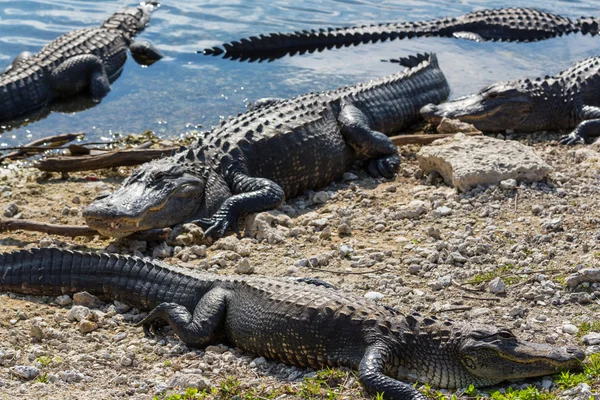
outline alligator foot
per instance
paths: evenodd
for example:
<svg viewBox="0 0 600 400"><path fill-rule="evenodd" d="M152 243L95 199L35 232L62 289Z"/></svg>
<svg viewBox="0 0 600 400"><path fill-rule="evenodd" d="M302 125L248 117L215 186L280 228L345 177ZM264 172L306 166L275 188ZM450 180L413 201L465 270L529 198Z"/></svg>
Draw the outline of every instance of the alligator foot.
<svg viewBox="0 0 600 400"><path fill-rule="evenodd" d="M220 237L224 236L226 232L230 229L234 231L239 238L241 235L238 224L238 218L233 216L229 217L225 216L216 216L210 219L206 218L200 218L191 222L201 227L204 231L204 238L210 238L217 239Z"/></svg>
<svg viewBox="0 0 600 400"><path fill-rule="evenodd" d="M398 170L400 165L400 157L396 154L387 155L369 160L368 170L371 175L376 178L381 177L388 179L393 178L395 174Z"/></svg>
<svg viewBox="0 0 600 400"><path fill-rule="evenodd" d="M161 324L168 323L179 338L188 345L198 347L204 346L214 341L218 336L225 319L225 308L227 292L219 287L211 290L203 296L196 306L192 315L186 307L175 303L163 302L153 309L146 317L135 326L143 326L145 332L152 333L157 324Z"/></svg>
<svg viewBox="0 0 600 400"><path fill-rule="evenodd" d="M577 131L575 131L571 133L571 134L563 136L559 139L559 143L565 145L586 144L586 139L577 133Z"/></svg>

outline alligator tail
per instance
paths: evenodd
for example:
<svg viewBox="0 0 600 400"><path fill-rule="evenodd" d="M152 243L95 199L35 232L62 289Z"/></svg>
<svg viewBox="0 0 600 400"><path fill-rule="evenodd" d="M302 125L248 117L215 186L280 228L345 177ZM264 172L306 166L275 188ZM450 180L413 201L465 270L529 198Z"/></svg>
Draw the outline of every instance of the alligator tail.
<svg viewBox="0 0 600 400"><path fill-rule="evenodd" d="M593 36L598 35L600 31L599 28L600 23L600 19L593 17L581 17L575 21L575 25L578 27L579 31L585 34L589 34Z"/></svg>
<svg viewBox="0 0 600 400"><path fill-rule="evenodd" d="M417 22L403 22L374 25L299 31L288 33L277 33L255 36L224 44L220 47L209 48L198 52L206 55L221 56L234 60L245 61L271 61L285 56L355 45L372 42L427 36L460 37L476 40L521 41L532 41L541 40L580 30L581 28L565 17L528 8L508 8L472 12L455 18L443 18Z"/></svg>
<svg viewBox="0 0 600 400"><path fill-rule="evenodd" d="M147 261L137 257L110 254L97 254L51 248L24 250L0 254L0 291L8 291L13 293L54 296L85 291L107 299L122 301L141 308L151 308L165 301L174 302L191 307L195 306L196 293L187 276L178 269L155 261Z"/></svg>

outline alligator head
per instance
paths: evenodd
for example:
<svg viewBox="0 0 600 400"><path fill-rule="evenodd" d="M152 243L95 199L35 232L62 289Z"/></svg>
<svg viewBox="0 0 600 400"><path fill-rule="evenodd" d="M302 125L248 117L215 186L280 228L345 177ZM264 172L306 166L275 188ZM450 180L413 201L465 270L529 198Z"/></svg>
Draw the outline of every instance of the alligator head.
<svg viewBox="0 0 600 400"><path fill-rule="evenodd" d="M541 116L546 116L546 119L553 119L548 115L548 104L544 105L547 98L544 94L547 89L554 89L547 82L543 85L529 80L523 81L501 82L490 85L477 93L437 105L429 104L423 107L420 111L424 119L437 126L443 117L455 119L472 124L478 129L485 132L503 132L509 129L525 132L531 132L545 129Z"/></svg>
<svg viewBox="0 0 600 400"><path fill-rule="evenodd" d="M419 326L416 336L413 328L406 339L415 349L414 356L419 360L406 369L398 371L399 377L425 382L444 388L455 388L466 387L473 383L477 387L493 385L506 380L513 380L553 374L561 371L580 368L585 355L583 351L576 347L558 347L519 340L509 329L477 324L463 324L426 318L418 322ZM406 321L415 321L414 317L408 316ZM431 352L431 356L425 356L426 352Z"/></svg>
<svg viewBox="0 0 600 400"><path fill-rule="evenodd" d="M495 384L504 380L510 380L527 378L553 374L565 370L580 368L585 355L582 350L574 346L566 347L559 347L518 340L511 331L505 328L498 328L486 326L477 326L463 338L460 353L461 363L470 374L487 385Z"/></svg>
<svg viewBox="0 0 600 400"><path fill-rule="evenodd" d="M210 169L195 160L192 150L146 163L135 170L122 184L120 188L111 194L98 196L84 211L83 215L88 225L92 228L107 236L120 237L126 236L134 232L154 228L168 227L191 219L201 210L205 203L205 189Z"/></svg>

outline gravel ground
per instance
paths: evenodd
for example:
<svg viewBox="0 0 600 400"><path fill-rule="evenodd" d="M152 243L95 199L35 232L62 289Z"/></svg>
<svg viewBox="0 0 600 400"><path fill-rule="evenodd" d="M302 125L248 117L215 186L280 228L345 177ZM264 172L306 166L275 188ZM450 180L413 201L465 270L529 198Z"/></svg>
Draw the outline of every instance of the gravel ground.
<svg viewBox="0 0 600 400"><path fill-rule="evenodd" d="M516 187L479 187L461 195L434 176L423 176L415 159L416 146L401 147L404 162L399 176L391 181L376 181L358 169L346 174L343 181L294 199L277 211L252 216L246 220L247 237L239 240L231 235L208 247L198 238L198 231L187 225L176 228L177 238L169 243L155 243L62 238L21 231L0 234L0 251L43 246L109 251L164 258L166 262L228 274L248 273L272 276L310 276L327 280L342 289L369 296L407 312L411 310L510 327L522 339L553 344L582 346L590 353L600 351L599 345L586 345L579 330L584 324L600 321L600 284L585 285L573 291L565 286L565 277L583 267L598 267L600 258L599 155L592 147L566 148L549 141L532 144L537 152L555 169L549 180L534 184L519 183ZM217 387L233 376L243 388L262 388L264 394L277 389L283 393L280 398L299 398L303 378L315 376L315 371L290 367L222 346L213 346L203 351L189 349L170 333L153 341L132 325L145 314L119 303L105 304L86 296L47 298L0 294L0 398L76 399L151 398L157 394L177 392L186 387ZM46 176L36 170L22 169L12 173L0 171L0 215L57 223L84 224L80 211L100 192L114 189L130 170L122 169L105 174L72 174L68 181ZM365 396L353 375L344 373L339 398L357 399ZM526 382L554 391L551 377ZM576 395L562 393L562 398L571 399ZM591 390L600 393L599 382Z"/></svg>

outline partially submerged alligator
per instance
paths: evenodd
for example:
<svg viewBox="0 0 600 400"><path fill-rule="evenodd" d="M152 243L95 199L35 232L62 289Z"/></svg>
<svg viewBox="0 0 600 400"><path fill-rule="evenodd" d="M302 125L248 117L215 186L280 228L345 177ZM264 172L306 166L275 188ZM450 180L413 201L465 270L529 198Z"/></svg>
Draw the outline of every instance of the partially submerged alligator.
<svg viewBox="0 0 600 400"><path fill-rule="evenodd" d="M248 111L220 124L188 149L172 156L145 164L133 172L113 194L97 198L82 214L90 227L110 236L124 236L139 230L171 226L194 219L207 230L206 236L220 237L231 228L237 232L238 218L248 213L275 208L285 200L305 191L327 185L347 171L356 159L368 160L368 170L375 176L393 177L400 164L397 148L386 135L399 130L418 117L420 108L429 102L442 102L449 94L448 84L438 65L436 56L424 54L398 60L409 70L368 82L325 92L305 94L288 100L273 101Z"/></svg>
<svg viewBox="0 0 600 400"><path fill-rule="evenodd" d="M599 33L599 20L592 17L584 17L574 20L554 14L530 8L507 8L477 11L454 18L442 18L425 21L414 21L350 27L298 31L290 33L273 33L246 38L216 47L206 49L197 52L209 55L222 55L226 58L243 61L272 60L285 56L365 43L425 36L455 37L479 41L516 41L525 42L542 40L575 32L594 35Z"/></svg>
<svg viewBox="0 0 600 400"><path fill-rule="evenodd" d="M45 106L56 100L67 98L82 92L90 92L93 100L98 101L108 93L112 81L118 77L126 60L128 47L136 61L149 65L162 57L162 53L147 42L133 43L133 37L146 27L151 13L159 3L149 2L134 8L124 8L109 18L98 28L88 28L76 30L61 36L47 45L37 55L26 52L19 54L11 64L0 76L0 121L10 120Z"/></svg>
<svg viewBox="0 0 600 400"><path fill-rule="evenodd" d="M403 381L418 381L442 388L462 388L470 385L487 386L506 380L540 376L578 367L585 356L581 349L574 347L561 348L518 340L508 329L421 316L417 314L403 316L397 311L358 296L332 289L318 282L311 284L279 279L252 277L231 277L197 272L129 256L85 253L48 248L0 254L0 290L23 294L55 296L84 290L110 300L118 300L143 309L153 309L141 323L146 333L153 334L159 326L168 323L180 339L190 346L201 347L214 343L225 342L247 352L301 367L322 368L326 366L343 366L357 370L362 384L370 393L384 393L384 398L399 400L425 400L425 396Z"/></svg>
<svg viewBox="0 0 600 400"><path fill-rule="evenodd" d="M570 68L550 77L495 83L472 95L463 97L441 104L431 104L424 107L421 111L422 116L430 122L436 124L444 117L453 118L470 123L480 130L486 132L503 132L510 129L519 132L532 132L548 130L574 129L572 133L559 139L563 144L584 143L591 136L600 136L600 98L598 94L600 87L600 57L596 56L578 62Z"/></svg>

